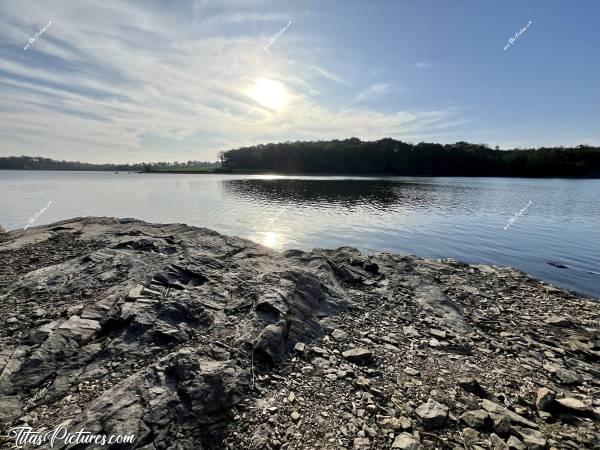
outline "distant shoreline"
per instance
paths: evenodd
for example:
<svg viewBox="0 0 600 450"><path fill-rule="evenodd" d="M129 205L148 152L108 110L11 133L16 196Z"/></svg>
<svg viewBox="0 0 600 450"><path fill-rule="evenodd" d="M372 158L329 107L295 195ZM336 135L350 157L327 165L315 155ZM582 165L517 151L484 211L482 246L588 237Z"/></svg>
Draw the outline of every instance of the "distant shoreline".
<svg viewBox="0 0 600 450"><path fill-rule="evenodd" d="M102 172L125 173L134 173L143 175L166 174L176 174L183 175L187 174L202 175L253 175L284 176L308 176L323 177L338 176L368 178L382 178L406 177L427 178L513 178L536 179L579 179L583 180L594 179L600 179L600 175L596 176L533 176L511 175L443 175L431 174L425 175L421 174L409 175L402 174L378 173L367 174L363 173L342 173L338 172L326 173L294 172L283 172L240 170L180 170L140 171L135 171L119 170L121 171L96 169L82 170L56 169L0 169L0 171L20 171L43 172Z"/></svg>
<svg viewBox="0 0 600 450"><path fill-rule="evenodd" d="M600 178L600 147L595 147L580 145L576 147L546 147L523 149L502 150L498 147L492 149L484 144L473 144L463 141L452 144L424 143L413 144L389 138L372 141L362 141L356 137L343 140L319 141L303 141L262 144L219 152L217 161L206 161L194 160L166 162L109 163L99 164L74 161L61 161L38 156L18 156L0 157L0 169L98 171L188 174L224 173L245 175L252 174L310 175L315 176L342 175L353 176L488 177L556 178L574 178L593 179Z"/></svg>

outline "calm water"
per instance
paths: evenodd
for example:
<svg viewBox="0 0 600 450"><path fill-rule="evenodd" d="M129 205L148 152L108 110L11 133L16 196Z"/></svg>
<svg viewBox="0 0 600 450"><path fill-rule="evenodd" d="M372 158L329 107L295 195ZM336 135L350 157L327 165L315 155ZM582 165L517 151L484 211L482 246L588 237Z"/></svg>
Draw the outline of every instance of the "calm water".
<svg viewBox="0 0 600 450"><path fill-rule="evenodd" d="M103 216L132 217L159 223L180 222L215 229L221 233L246 237L277 249L352 246L368 252L387 251L439 258L450 257L472 263L484 263L513 266L540 278L600 299L600 180L524 179L490 178L422 178L400 177L379 178L192 175L74 172L0 171L0 224L10 230L22 227L51 201L49 208L39 216L34 226L79 216ZM505 230L508 220L528 205L531 200L530 207ZM561 269L548 265L546 261L557 261L570 267Z"/></svg>

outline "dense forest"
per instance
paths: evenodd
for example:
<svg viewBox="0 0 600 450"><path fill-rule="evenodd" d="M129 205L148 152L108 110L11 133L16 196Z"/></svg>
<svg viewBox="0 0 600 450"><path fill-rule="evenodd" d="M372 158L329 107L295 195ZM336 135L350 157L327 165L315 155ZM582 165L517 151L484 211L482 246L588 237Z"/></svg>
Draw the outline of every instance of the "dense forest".
<svg viewBox="0 0 600 450"><path fill-rule="evenodd" d="M387 138L376 141L364 142L356 138L343 140L304 142L291 142L253 146L222 152L220 156L224 169L234 171L264 171L282 173L329 174L380 174L422 176L471 176L566 177L600 177L600 148L588 146L506 150L492 149L485 145L462 142L446 145L431 143L411 144Z"/></svg>
<svg viewBox="0 0 600 450"><path fill-rule="evenodd" d="M158 171L176 170L196 168L219 167L218 163L201 161L141 163L129 164L96 164L54 160L49 158L37 157L20 156L18 157L0 157L0 170L54 170L77 171L143 171L147 172Z"/></svg>

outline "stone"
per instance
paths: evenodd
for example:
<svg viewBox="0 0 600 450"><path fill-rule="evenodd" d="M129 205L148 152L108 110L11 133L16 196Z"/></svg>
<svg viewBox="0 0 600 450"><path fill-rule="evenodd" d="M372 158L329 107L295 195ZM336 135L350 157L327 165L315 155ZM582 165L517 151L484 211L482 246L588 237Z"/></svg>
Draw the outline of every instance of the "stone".
<svg viewBox="0 0 600 450"><path fill-rule="evenodd" d="M320 347L315 346L310 349L310 352L314 354L324 358L328 358L329 354L330 353L326 350Z"/></svg>
<svg viewBox="0 0 600 450"><path fill-rule="evenodd" d="M462 414L459 418L461 421L470 427L476 429L482 429L484 428L489 417L489 415L483 408L478 410L474 410L468 411Z"/></svg>
<svg viewBox="0 0 600 450"><path fill-rule="evenodd" d="M507 446L509 450L527 450L527 448L523 442L513 435L511 435L508 440L507 442Z"/></svg>
<svg viewBox="0 0 600 450"><path fill-rule="evenodd" d="M409 337L419 337L420 335L418 331L412 326L403 326L402 328L404 335L408 336Z"/></svg>
<svg viewBox="0 0 600 450"><path fill-rule="evenodd" d="M297 342L294 347L294 350L299 353L304 353L306 349L306 345L304 343L298 342Z"/></svg>
<svg viewBox="0 0 600 450"><path fill-rule="evenodd" d="M408 418L404 417L398 418L392 417L390 418L383 418L379 423L382 429L394 431L409 430L412 426L412 424Z"/></svg>
<svg viewBox="0 0 600 450"><path fill-rule="evenodd" d="M392 449L411 450L417 450L419 446L419 442L415 438L414 436L408 433L404 432L396 436L392 444Z"/></svg>
<svg viewBox="0 0 600 450"><path fill-rule="evenodd" d="M429 346L434 347L432 348L440 347L441 345L440 341L434 338L431 338L428 342Z"/></svg>
<svg viewBox="0 0 600 450"><path fill-rule="evenodd" d="M545 435L538 431L528 428L524 428L517 430L521 438L526 446L528 450L545 450L548 441Z"/></svg>
<svg viewBox="0 0 600 450"><path fill-rule="evenodd" d="M464 427L461 432L463 440L467 444L471 443L475 441L479 438L479 432L476 430L469 427Z"/></svg>
<svg viewBox="0 0 600 450"><path fill-rule="evenodd" d="M489 437L490 438L491 448L498 449L504 449L507 447L507 443L499 436L495 433L491 433Z"/></svg>
<svg viewBox="0 0 600 450"><path fill-rule="evenodd" d="M62 323L58 328L58 330L73 337L74 339L83 344L89 340L101 327L99 322L95 320L83 319L78 316L71 316L68 320Z"/></svg>
<svg viewBox="0 0 600 450"><path fill-rule="evenodd" d="M332 333L332 337L337 341L341 341L347 339L348 335L346 332L340 329L335 329Z"/></svg>
<svg viewBox="0 0 600 450"><path fill-rule="evenodd" d="M399 419L400 424L403 430L410 430L412 427L412 420L405 416L401 416Z"/></svg>
<svg viewBox="0 0 600 450"><path fill-rule="evenodd" d="M562 368L558 368L555 373L556 378L558 379L561 384L566 385L578 385L583 382L583 378L575 372Z"/></svg>
<svg viewBox="0 0 600 450"><path fill-rule="evenodd" d="M571 397L566 397L561 399L556 400L556 402L559 406L562 409L577 415L587 415L592 413L591 407L587 405L582 401L578 399Z"/></svg>
<svg viewBox="0 0 600 450"><path fill-rule="evenodd" d="M354 439L353 444L353 448L356 450L369 450L371 447L371 443L369 438L361 437L359 437Z"/></svg>
<svg viewBox="0 0 600 450"><path fill-rule="evenodd" d="M430 429L442 427L446 422L448 417L448 408L444 405L430 398L427 403L421 404L415 411L424 427Z"/></svg>
<svg viewBox="0 0 600 450"><path fill-rule="evenodd" d="M291 414L291 416L292 420L296 422L300 419L301 415L297 411L293 411Z"/></svg>
<svg viewBox="0 0 600 450"><path fill-rule="evenodd" d="M506 415L495 412L489 412L489 415L491 422L492 429L498 434L502 436L506 436L511 432L512 428L511 422Z"/></svg>
<svg viewBox="0 0 600 450"><path fill-rule="evenodd" d="M362 266L365 271L369 272L374 275L378 274L379 272L379 267L375 262L369 261L365 261Z"/></svg>
<svg viewBox="0 0 600 450"><path fill-rule="evenodd" d="M458 382L458 386L466 391L471 393L481 398L485 398L488 397L488 393L481 385L477 379L473 378L461 378Z"/></svg>
<svg viewBox="0 0 600 450"><path fill-rule="evenodd" d="M543 411L547 411L545 412L551 411L555 401L555 393L551 390L545 387L539 389L537 394L536 401L536 406L538 410Z"/></svg>
<svg viewBox="0 0 600 450"><path fill-rule="evenodd" d="M527 419L508 409L489 400L485 399L482 402L482 406L490 415L493 419L492 413L505 417L511 422L529 427L534 429L539 428L537 424Z"/></svg>
<svg viewBox="0 0 600 450"><path fill-rule="evenodd" d="M405 367L403 370L403 372L409 375L414 376L418 376L420 375L420 371L417 370L410 367Z"/></svg>
<svg viewBox="0 0 600 450"><path fill-rule="evenodd" d="M567 328L573 326L573 323L571 319L561 316L551 316L545 319L545 323L556 327L563 327Z"/></svg>
<svg viewBox="0 0 600 450"><path fill-rule="evenodd" d="M429 330L430 335L443 340L447 338L447 334L446 331L435 329L433 328Z"/></svg>
<svg viewBox="0 0 600 450"><path fill-rule="evenodd" d="M364 348L357 348L351 349L343 352L342 356L349 361L358 364L367 364L372 360L373 356L372 352Z"/></svg>
<svg viewBox="0 0 600 450"><path fill-rule="evenodd" d="M127 297L131 299L135 299L140 298L142 297L142 293L144 289L144 285L138 284L128 292Z"/></svg>

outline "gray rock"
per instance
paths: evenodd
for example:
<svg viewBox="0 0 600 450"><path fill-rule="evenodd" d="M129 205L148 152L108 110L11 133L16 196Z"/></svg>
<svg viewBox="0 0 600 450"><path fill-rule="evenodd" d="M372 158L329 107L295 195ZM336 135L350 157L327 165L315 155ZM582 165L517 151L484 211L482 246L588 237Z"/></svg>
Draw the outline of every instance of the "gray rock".
<svg viewBox="0 0 600 450"><path fill-rule="evenodd" d="M539 431L527 428L523 428L518 430L521 438L526 446L528 450L542 450L546 448L548 441L545 435L540 432Z"/></svg>
<svg viewBox="0 0 600 450"><path fill-rule="evenodd" d="M563 411L564 410L572 413L576 415L591 415L592 411L591 407L587 405L582 401L578 399L571 397L566 397L555 401Z"/></svg>
<svg viewBox="0 0 600 450"><path fill-rule="evenodd" d="M508 440L507 442L507 446L509 450L526 450L527 448L525 444L523 442L513 435L511 435Z"/></svg>
<svg viewBox="0 0 600 450"><path fill-rule="evenodd" d="M507 416L496 412L489 412L489 415L491 422L492 429L499 435L503 436L507 436L511 432L512 428L511 422Z"/></svg>
<svg viewBox="0 0 600 450"><path fill-rule="evenodd" d="M536 406L538 410L547 412L552 410L554 404L555 398L555 393L551 390L545 387L538 390L536 401Z"/></svg>
<svg viewBox="0 0 600 450"><path fill-rule="evenodd" d="M546 317L545 322L547 324L558 327L563 327L567 328L573 326L573 323L571 319L565 317L559 316L551 316L547 318Z"/></svg>
<svg viewBox="0 0 600 450"><path fill-rule="evenodd" d="M488 393L475 378L461 378L458 382L459 386L466 391L471 393L481 398L485 398L488 397Z"/></svg>
<svg viewBox="0 0 600 450"><path fill-rule="evenodd" d="M343 352L342 356L349 361L358 364L367 364L372 360L373 356L372 352L364 348L355 348Z"/></svg>
<svg viewBox="0 0 600 450"><path fill-rule="evenodd" d="M340 329L335 329L332 334L332 336L335 340L340 341L347 339L348 335L346 332Z"/></svg>
<svg viewBox="0 0 600 450"><path fill-rule="evenodd" d="M396 449L409 450L417 450L419 446L419 442L414 438L414 436L408 433L404 432L396 436L392 444L392 448Z"/></svg>
<svg viewBox="0 0 600 450"><path fill-rule="evenodd" d="M486 422L489 418L489 414L483 409L479 409L465 412L458 418L463 422L470 427L474 429L482 429L486 426Z"/></svg>
<svg viewBox="0 0 600 450"><path fill-rule="evenodd" d="M399 418L392 417L382 418L379 422L380 427L385 430L398 431L404 430L408 430L413 426L409 418L403 416Z"/></svg>
<svg viewBox="0 0 600 450"><path fill-rule="evenodd" d="M435 329L433 328L429 330L429 333L433 336L440 339L445 339L447 338L447 334L446 331Z"/></svg>
<svg viewBox="0 0 600 450"><path fill-rule="evenodd" d="M404 335L411 337L418 337L421 335L420 334L416 329L415 327L411 326L403 326L402 328Z"/></svg>
<svg viewBox="0 0 600 450"><path fill-rule="evenodd" d="M442 427L446 423L448 416L448 408L444 405L430 398L427 403L421 404L415 411L424 427L431 429Z"/></svg>
<svg viewBox="0 0 600 450"><path fill-rule="evenodd" d="M554 374L561 384L566 385L578 385L583 382L583 378L578 374L572 371L565 369L559 367Z"/></svg>
<svg viewBox="0 0 600 450"><path fill-rule="evenodd" d="M434 316L440 325L444 328L451 330L456 334L464 334L470 332L471 328L465 319L460 307L453 301L447 297L437 285L425 283L423 283L417 288L416 295L416 302L426 311Z"/></svg>
<svg viewBox="0 0 600 450"><path fill-rule="evenodd" d="M354 439L353 444L353 449L358 450L369 450L371 447L371 443L369 438L359 437Z"/></svg>
<svg viewBox="0 0 600 450"><path fill-rule="evenodd" d="M482 406L490 415L493 419L492 413L502 416L506 417L509 421L513 423L523 425L532 428L538 428L537 424L504 407L484 398L482 401Z"/></svg>
<svg viewBox="0 0 600 450"><path fill-rule="evenodd" d="M306 349L306 345L304 343L298 342L297 342L294 347L294 350L300 353L304 353Z"/></svg>
<svg viewBox="0 0 600 450"><path fill-rule="evenodd" d="M417 370L410 367L405 367L403 370L403 372L409 375L414 376L418 376L420 375L420 371Z"/></svg>

